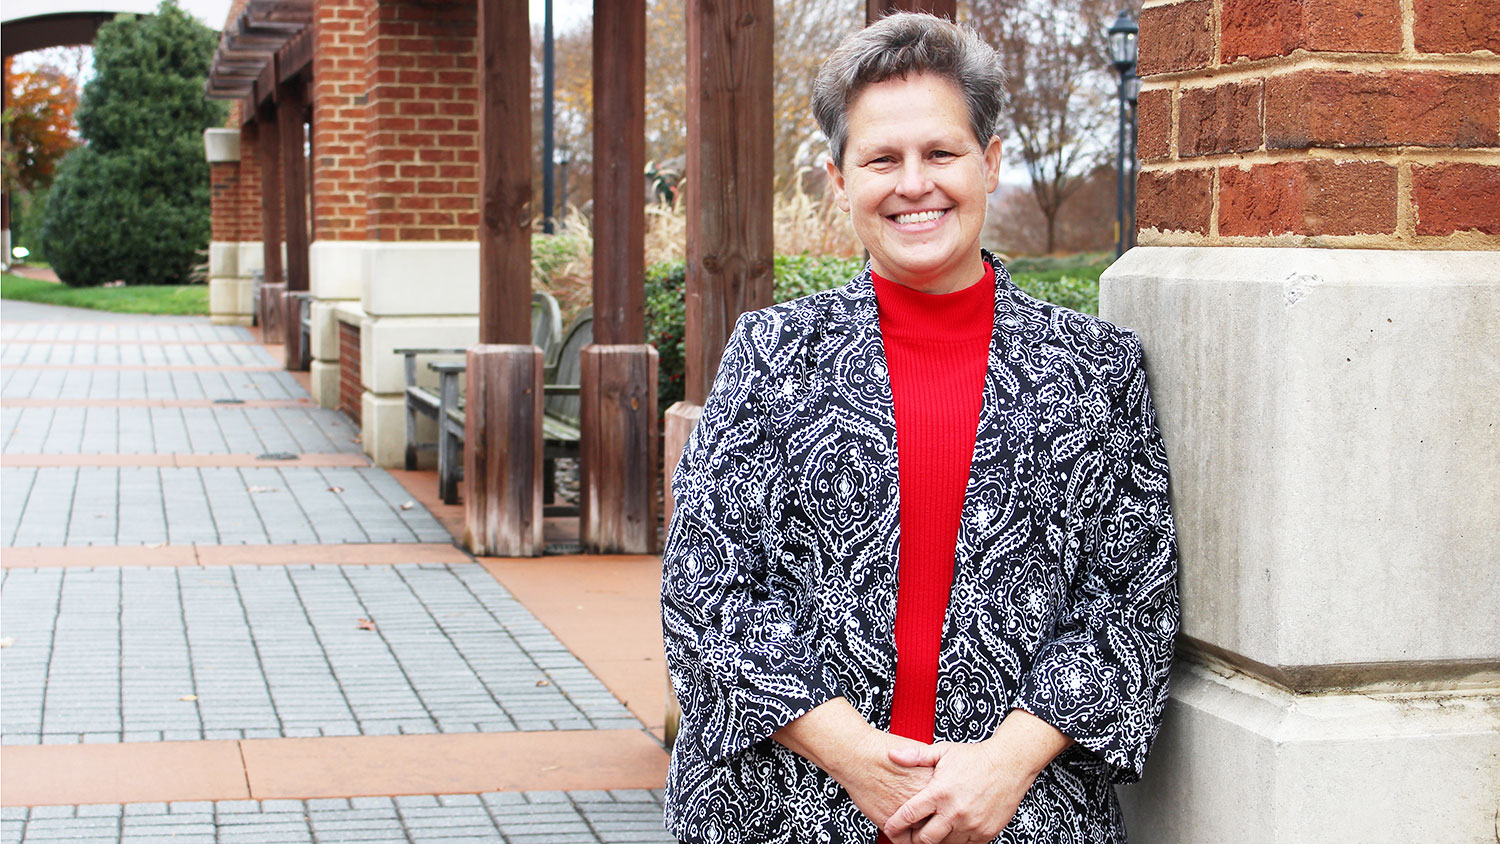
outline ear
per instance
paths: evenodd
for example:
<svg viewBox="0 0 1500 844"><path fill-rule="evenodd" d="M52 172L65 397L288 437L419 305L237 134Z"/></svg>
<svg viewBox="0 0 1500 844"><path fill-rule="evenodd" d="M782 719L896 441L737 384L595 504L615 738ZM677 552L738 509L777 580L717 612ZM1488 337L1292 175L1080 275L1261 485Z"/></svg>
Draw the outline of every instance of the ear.
<svg viewBox="0 0 1500 844"><path fill-rule="evenodd" d="M830 158L825 161L826 172L835 192L835 199L839 209L847 214L850 210L850 202L847 194L844 176L840 168Z"/></svg>
<svg viewBox="0 0 1500 844"><path fill-rule="evenodd" d="M986 193L991 193L997 189L1002 158L1002 146L1001 139L996 135L992 135L984 150L983 156L984 158Z"/></svg>

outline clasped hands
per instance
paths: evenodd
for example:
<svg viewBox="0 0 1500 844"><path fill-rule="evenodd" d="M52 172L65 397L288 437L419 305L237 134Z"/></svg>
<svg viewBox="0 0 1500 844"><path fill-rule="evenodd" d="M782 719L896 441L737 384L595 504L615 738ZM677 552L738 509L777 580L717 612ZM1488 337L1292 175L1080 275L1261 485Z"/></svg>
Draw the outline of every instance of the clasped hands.
<svg viewBox="0 0 1500 844"><path fill-rule="evenodd" d="M893 844L986 844L1003 831L1035 777L1019 757L1006 753L997 738L974 744L940 743L928 745L872 729L862 740L838 778L859 809L880 827Z"/></svg>

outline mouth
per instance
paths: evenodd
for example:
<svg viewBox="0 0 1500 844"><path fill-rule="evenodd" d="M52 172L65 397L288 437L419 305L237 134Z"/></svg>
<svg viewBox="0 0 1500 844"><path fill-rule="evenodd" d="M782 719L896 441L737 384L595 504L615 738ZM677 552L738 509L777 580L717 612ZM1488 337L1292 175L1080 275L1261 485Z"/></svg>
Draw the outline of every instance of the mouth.
<svg viewBox="0 0 1500 844"><path fill-rule="evenodd" d="M945 216L949 209L929 209L925 210L906 212L888 216L896 225L914 225L935 222Z"/></svg>

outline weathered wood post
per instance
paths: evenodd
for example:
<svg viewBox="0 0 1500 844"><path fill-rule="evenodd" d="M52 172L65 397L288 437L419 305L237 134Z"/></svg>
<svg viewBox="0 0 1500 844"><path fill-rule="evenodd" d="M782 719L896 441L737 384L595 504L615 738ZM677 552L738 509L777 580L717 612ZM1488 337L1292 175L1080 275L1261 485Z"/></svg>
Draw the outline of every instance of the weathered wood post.
<svg viewBox="0 0 1500 844"><path fill-rule="evenodd" d="M307 175L305 154L306 86L298 71L288 68L289 73L282 73L282 60L279 54L275 62L277 67L276 120L279 136L280 168L287 250L286 267L286 291L290 293L309 290L307 195ZM286 295L281 312L287 370L299 369L301 360L300 303L298 299Z"/></svg>
<svg viewBox="0 0 1500 844"><path fill-rule="evenodd" d="M282 261L282 222L279 202L281 181L279 159L280 155L279 132L275 108L267 104L258 106L255 111L257 124L257 149L259 158L261 186L261 221L263 260L263 284L284 284Z"/></svg>
<svg viewBox="0 0 1500 844"><path fill-rule="evenodd" d="M479 298L480 344L469 349L467 360L468 393L465 432L465 546L476 555L535 556L542 552L542 352L530 343L530 246L531 208L529 20L526 0L479 0L481 130L480 178L482 202L479 231L480 287Z"/></svg>
<svg viewBox="0 0 1500 844"><path fill-rule="evenodd" d="M668 409L665 430L668 519L672 509L670 479L712 384L728 335L740 313L772 304L773 237L772 224L773 171L773 0L689 0L687 7L687 163L686 170L687 246L685 352L685 399ZM677 715L675 695L668 694L667 735L674 736Z"/></svg>
<svg viewBox="0 0 1500 844"><path fill-rule="evenodd" d="M650 553L657 549L656 467L659 444L657 416L657 351L644 342L645 128L645 0L596 0L594 10L594 318L594 343L583 349L581 363L581 541L591 553Z"/></svg>

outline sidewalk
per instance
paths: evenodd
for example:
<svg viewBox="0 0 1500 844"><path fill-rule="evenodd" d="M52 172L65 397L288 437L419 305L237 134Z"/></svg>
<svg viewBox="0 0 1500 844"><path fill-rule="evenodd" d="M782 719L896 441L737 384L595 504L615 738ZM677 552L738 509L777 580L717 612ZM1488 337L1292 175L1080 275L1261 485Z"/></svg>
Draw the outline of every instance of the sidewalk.
<svg viewBox="0 0 1500 844"><path fill-rule="evenodd" d="M280 348L260 346L252 332L195 319L108 315L5 302L0 320L0 708L0 844L27 841L321 842L331 841L671 842L661 827L660 791L668 758L660 743L665 696L656 600L660 561L651 557L550 557L537 560L474 559L451 544L461 511L437 503L433 473L386 472L368 463L349 419L313 405L299 380L280 368Z"/></svg>

